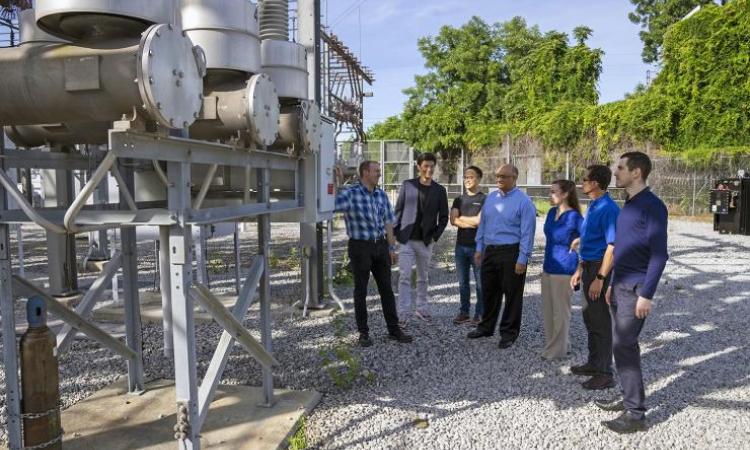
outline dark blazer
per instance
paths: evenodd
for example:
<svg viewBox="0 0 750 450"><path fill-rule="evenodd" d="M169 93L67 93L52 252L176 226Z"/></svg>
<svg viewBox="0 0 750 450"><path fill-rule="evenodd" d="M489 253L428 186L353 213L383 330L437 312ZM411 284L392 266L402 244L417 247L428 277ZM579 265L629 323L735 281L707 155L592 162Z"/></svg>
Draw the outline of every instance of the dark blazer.
<svg viewBox="0 0 750 450"><path fill-rule="evenodd" d="M429 189L422 212L422 229L425 245L438 240L446 228L449 218L447 193L445 188L433 180ZM419 178L403 181L395 207L396 222L394 226L394 233L398 242L404 244L408 242L415 224L419 199Z"/></svg>

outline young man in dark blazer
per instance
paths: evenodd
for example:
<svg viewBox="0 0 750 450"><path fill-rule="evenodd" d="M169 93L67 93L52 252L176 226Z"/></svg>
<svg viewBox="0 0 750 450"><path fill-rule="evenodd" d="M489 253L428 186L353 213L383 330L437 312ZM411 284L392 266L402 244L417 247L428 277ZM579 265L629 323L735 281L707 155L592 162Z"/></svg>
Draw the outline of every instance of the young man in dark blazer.
<svg viewBox="0 0 750 450"><path fill-rule="evenodd" d="M398 314L403 324L407 323L412 313L411 277L413 266L417 266L417 291L415 317L428 323L432 320L429 309L427 292L429 267L435 242L439 239L446 227L449 219L447 193L445 188L432 179L437 160L433 153L423 153L418 156L417 163L420 177L404 181L400 190L395 209L396 220L394 230L397 240L401 245L399 256L399 270L400 274L399 289Z"/></svg>

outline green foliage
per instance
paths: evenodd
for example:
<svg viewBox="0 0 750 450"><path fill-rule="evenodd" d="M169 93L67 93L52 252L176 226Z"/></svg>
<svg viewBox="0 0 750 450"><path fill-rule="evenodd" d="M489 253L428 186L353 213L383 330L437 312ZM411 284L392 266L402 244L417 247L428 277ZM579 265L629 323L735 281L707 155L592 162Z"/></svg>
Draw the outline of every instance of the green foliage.
<svg viewBox="0 0 750 450"><path fill-rule="evenodd" d="M641 26L642 30L639 34L644 46L642 52L642 58L644 62L651 63L659 61L665 35L669 27L679 21L697 6L713 3L713 0L629 0L635 6L635 10L628 15L630 21Z"/></svg>
<svg viewBox="0 0 750 450"><path fill-rule="evenodd" d="M293 436L288 439L288 450L304 450L308 448L308 445L306 435L306 419L303 415L299 420L297 424L297 429Z"/></svg>
<svg viewBox="0 0 750 450"><path fill-rule="evenodd" d="M346 328L345 323L346 317L342 314L335 314L332 324L334 329L334 335L336 339L333 345L320 349L319 353L322 358L322 364L324 368L336 387L340 389L350 389L361 375L366 381L370 382L374 381L374 372L363 370L358 355L352 352L351 345L345 340L346 334Z"/></svg>
<svg viewBox="0 0 750 450"><path fill-rule="evenodd" d="M498 144L506 133L522 133L527 131L524 121L567 100L595 105L598 99L596 84L601 68L602 50L588 48L585 42L592 32L587 26L574 29L575 44L571 45L566 34L554 31L543 33L536 27L529 27L522 18L517 17L508 22L489 25L476 16L460 27L443 26L437 36L421 38L418 45L429 73L416 76L414 86L404 91L408 98L402 114L375 125L369 131L369 138L402 138L420 150L438 153L445 159L453 159L462 150L471 150Z"/></svg>

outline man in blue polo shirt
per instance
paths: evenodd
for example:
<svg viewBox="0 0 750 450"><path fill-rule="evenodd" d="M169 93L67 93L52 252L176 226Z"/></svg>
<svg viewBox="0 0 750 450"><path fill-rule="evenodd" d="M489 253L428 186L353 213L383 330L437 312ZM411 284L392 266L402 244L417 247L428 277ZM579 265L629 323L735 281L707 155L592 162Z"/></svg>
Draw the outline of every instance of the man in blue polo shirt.
<svg viewBox="0 0 750 450"><path fill-rule="evenodd" d="M614 266L611 284L606 293L606 300L610 307L613 320L613 343L614 357L622 392L622 399L613 402L596 401L597 406L607 411L623 411L617 418L601 423L618 434L644 430L646 426L645 390L642 377L640 349L638 339L646 318L651 312L653 298L668 258L667 245L668 212L665 204L645 185L652 166L649 157L641 152L629 152L622 155L615 171L616 185L627 190L628 198L618 218L614 252Z"/></svg>
<svg viewBox="0 0 750 450"><path fill-rule="evenodd" d="M571 373L591 377L581 385L586 389L598 390L614 387L612 364L612 333L609 309L604 300L604 294L609 283L609 275L612 265L616 225L619 208L609 195L607 191L612 175L610 169L603 165L592 165L587 168L587 172L583 179L583 192L591 199L580 232L580 260L577 272L570 278L573 289L582 282L584 299L583 316L588 338L588 358L585 364L570 367Z"/></svg>
<svg viewBox="0 0 750 450"><path fill-rule="evenodd" d="M475 264L481 264L481 276L484 314L476 329L467 335L469 339L493 336L501 308L503 295L506 300L499 331L501 337L498 348L504 349L512 346L519 334L522 318L522 301L527 267L532 251L536 221L536 209L530 198L515 186L519 171L515 166L507 164L500 167L495 173L498 189L488 195L481 210L480 220L476 236Z"/></svg>

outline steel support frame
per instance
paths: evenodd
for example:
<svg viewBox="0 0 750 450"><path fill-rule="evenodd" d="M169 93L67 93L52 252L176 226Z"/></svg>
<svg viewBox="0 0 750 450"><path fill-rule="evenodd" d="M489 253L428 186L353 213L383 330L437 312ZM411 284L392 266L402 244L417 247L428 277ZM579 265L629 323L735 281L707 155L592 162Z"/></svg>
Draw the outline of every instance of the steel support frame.
<svg viewBox="0 0 750 450"><path fill-rule="evenodd" d="M122 188L119 209L112 209L113 205L101 205L94 209L82 206L81 196L74 208L40 210L25 204L26 209L6 211L4 201L0 206L0 304L3 314L3 336L14 336L12 288L15 282L21 293L39 295L46 301L50 312L70 324L60 338L66 347L77 329L128 360L128 390L136 393L144 388L140 316L137 285L135 225L158 225L160 229L160 260L164 313L165 351L174 358L176 402L179 416L185 415L185 434L178 438L179 449L200 449L199 433L222 373L238 328L258 290L261 307L261 349L253 356L263 355L263 406L274 405L272 365L278 364L273 357L269 260L270 246L270 218L273 213L300 210L304 206L299 160L283 154L260 151L248 152L226 145L180 138L155 136L131 131L112 130L110 152L98 162L97 171L106 173L115 164L122 164L113 171ZM225 325L234 332L224 334L199 393L196 368L195 327L193 314L191 232L192 225L243 219L258 216L259 254L244 285L232 314L213 311L215 316L232 318ZM9 223L39 222L40 218L70 233L92 229L121 228L121 252L95 283L76 312L69 310L42 289L22 278L12 276L10 256L7 245ZM193 209L202 203L191 204L191 167L193 163L252 167L257 172L258 194L255 204L246 195L245 204L234 207ZM116 265L122 263L126 317L126 342L122 343L82 317L89 313L102 289L116 274ZM130 158L168 162L167 207L134 210L132 165L127 163ZM18 369L17 346L5 344L4 348L9 441L13 449L21 449L19 388ZM286 201L270 202L270 170L286 170L295 172L295 199ZM217 303L207 290L200 298L206 307L215 307ZM67 157L64 162L69 170L81 162ZM88 198L98 182L82 189ZM55 156L53 167L60 170L60 158ZM65 221L72 229L61 227Z"/></svg>

